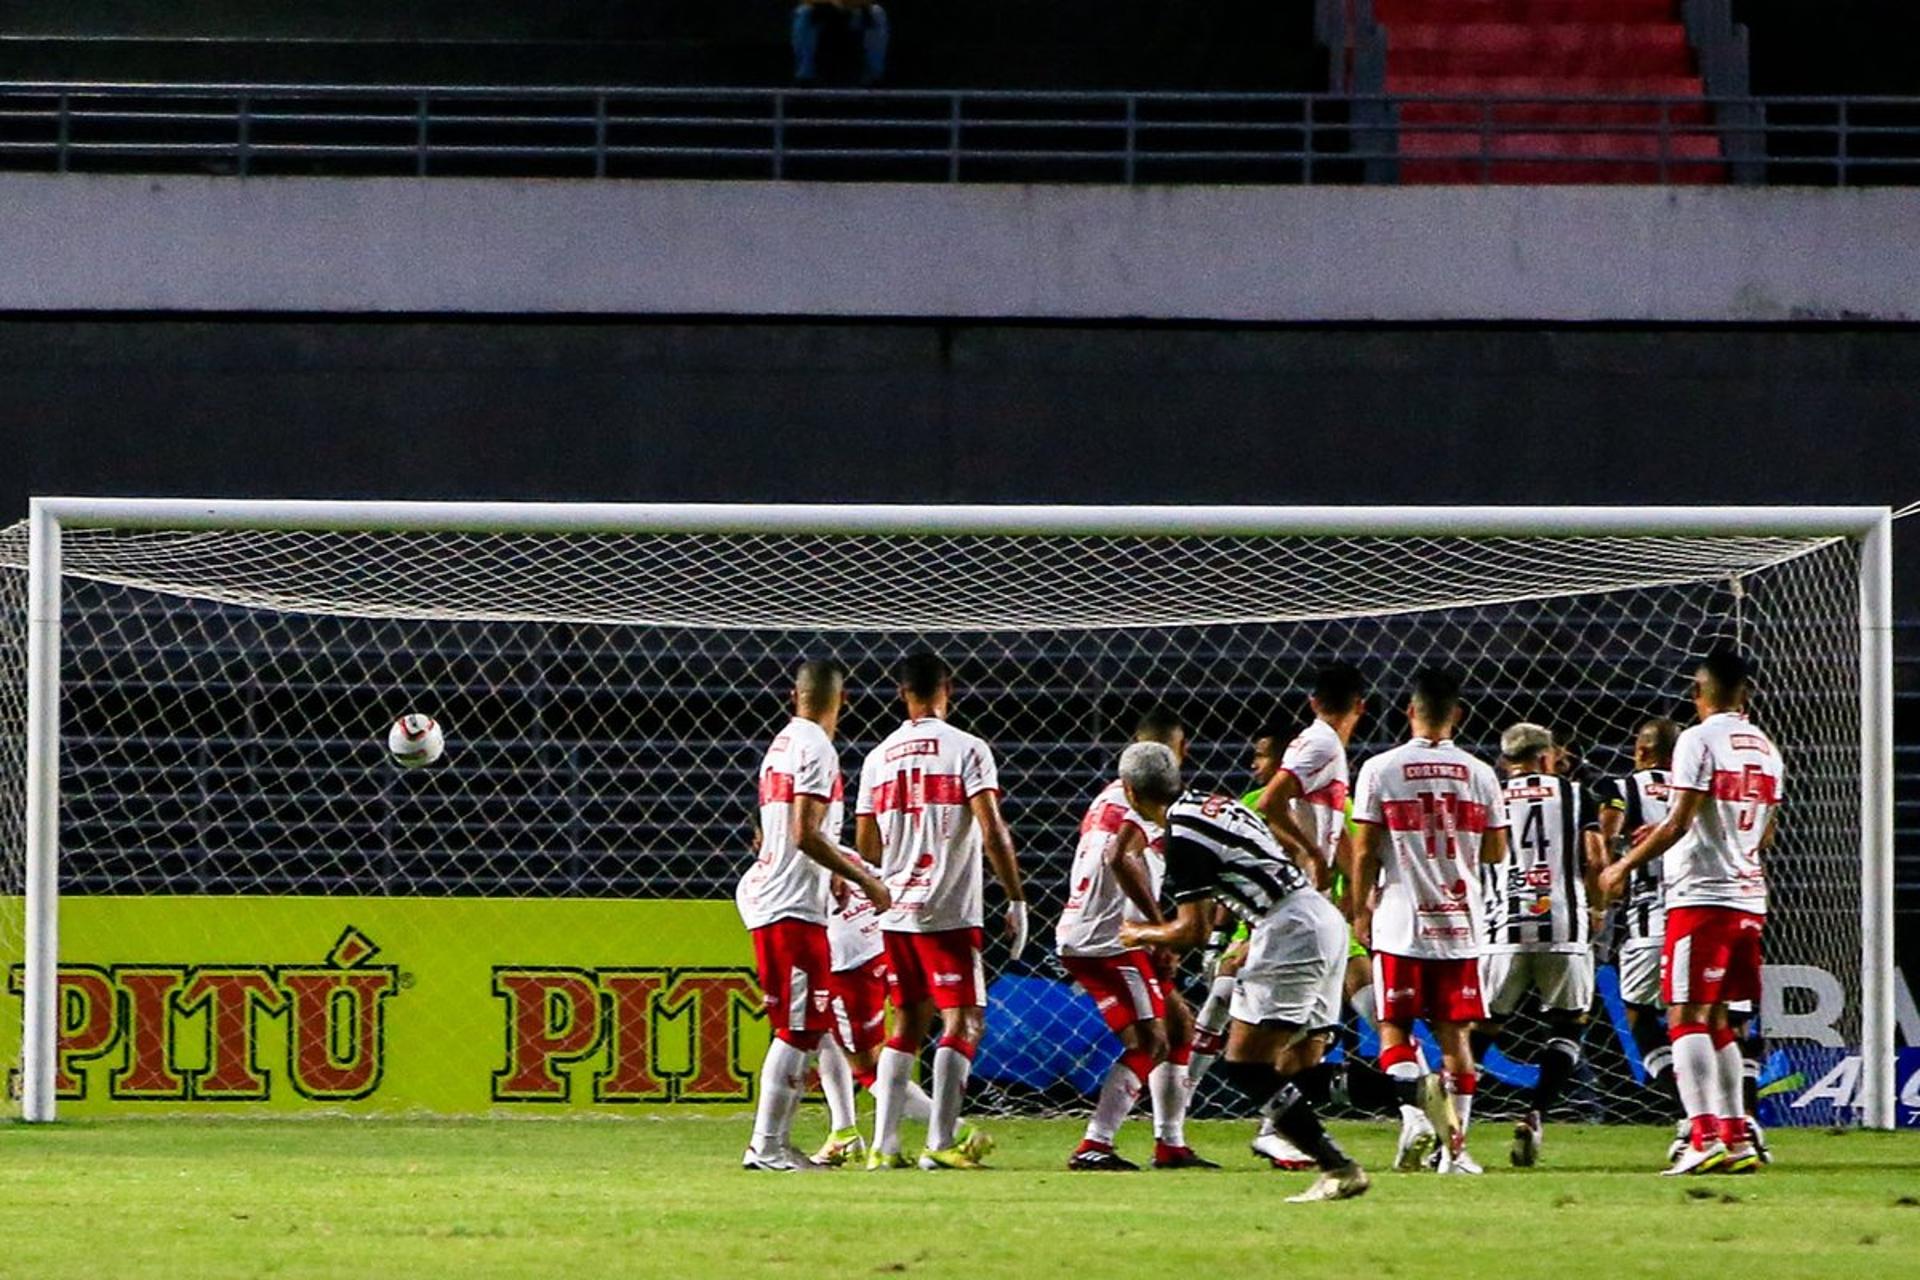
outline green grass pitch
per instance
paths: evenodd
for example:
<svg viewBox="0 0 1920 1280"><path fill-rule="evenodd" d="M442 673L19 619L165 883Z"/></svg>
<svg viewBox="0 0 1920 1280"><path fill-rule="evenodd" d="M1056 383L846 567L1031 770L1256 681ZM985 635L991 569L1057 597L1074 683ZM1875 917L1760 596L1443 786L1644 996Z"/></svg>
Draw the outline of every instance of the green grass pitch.
<svg viewBox="0 0 1920 1280"><path fill-rule="evenodd" d="M1656 1178L1667 1135L1654 1129L1550 1127L1545 1165L1526 1172L1504 1167L1505 1125L1489 1120L1473 1145L1490 1172L1481 1180L1378 1172L1372 1194L1353 1202L1307 1207L1281 1203L1308 1178L1264 1170L1246 1154L1246 1123L1195 1123L1189 1137L1227 1166L1218 1173L1072 1174L1061 1167L1081 1126L1074 1120L989 1122L1001 1145L988 1172L747 1174L736 1166L748 1125L742 1114L622 1121L132 1121L0 1127L0 1277L523 1277L708 1276L1171 1277L1183 1280L1285 1276L1551 1276L1558 1280L1644 1276L1891 1277L1920 1275L1920 1140L1911 1135L1776 1132L1776 1166L1755 1177ZM1385 1168L1394 1136L1386 1125L1340 1125L1339 1136L1373 1170ZM823 1132L819 1108L807 1107L795 1130L811 1142ZM1121 1148L1143 1157L1144 1127L1132 1123Z"/></svg>

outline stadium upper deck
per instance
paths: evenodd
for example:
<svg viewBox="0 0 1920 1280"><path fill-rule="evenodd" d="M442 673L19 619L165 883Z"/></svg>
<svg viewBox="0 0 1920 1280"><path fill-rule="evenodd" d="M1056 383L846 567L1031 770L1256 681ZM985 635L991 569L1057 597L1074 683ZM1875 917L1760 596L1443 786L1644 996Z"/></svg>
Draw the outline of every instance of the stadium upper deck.
<svg viewBox="0 0 1920 1280"><path fill-rule="evenodd" d="M1204 0L1172 10L1140 0L989 0L963 7L893 0L886 91L793 92L784 5L765 0L634 6L416 3L399 8L352 0L295 10L244 0L162 14L82 0L51 13L12 16L0 44L0 167L63 171L776 178L1105 182L1718 182L1861 185L1920 182L1920 96L1920 79L1895 56L1920 20L1889 5L1853 0L1843 17L1773 0L1481 0L1441 6L1428 0Z"/></svg>

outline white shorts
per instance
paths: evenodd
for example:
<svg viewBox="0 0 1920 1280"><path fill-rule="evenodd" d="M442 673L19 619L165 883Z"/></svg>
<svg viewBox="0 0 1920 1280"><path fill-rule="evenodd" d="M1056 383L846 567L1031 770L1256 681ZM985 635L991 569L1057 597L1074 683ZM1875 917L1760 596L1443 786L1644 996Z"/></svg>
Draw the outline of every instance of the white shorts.
<svg viewBox="0 0 1920 1280"><path fill-rule="evenodd" d="M1640 940L1622 947L1617 957L1620 997L1625 1004L1660 1008L1663 1004L1660 981L1661 939Z"/></svg>
<svg viewBox="0 0 1920 1280"><path fill-rule="evenodd" d="M1303 891L1292 894L1252 930L1245 962L1236 975L1230 1007L1230 1018L1251 1025L1283 1021L1313 1032L1339 1026L1349 935L1345 918L1321 893Z"/></svg>
<svg viewBox="0 0 1920 1280"><path fill-rule="evenodd" d="M1591 951L1572 953L1522 952L1488 952L1481 957L1481 982L1490 1018L1503 1018L1516 1010L1529 992L1536 992L1544 1009L1585 1014L1592 1004L1595 990L1595 971Z"/></svg>

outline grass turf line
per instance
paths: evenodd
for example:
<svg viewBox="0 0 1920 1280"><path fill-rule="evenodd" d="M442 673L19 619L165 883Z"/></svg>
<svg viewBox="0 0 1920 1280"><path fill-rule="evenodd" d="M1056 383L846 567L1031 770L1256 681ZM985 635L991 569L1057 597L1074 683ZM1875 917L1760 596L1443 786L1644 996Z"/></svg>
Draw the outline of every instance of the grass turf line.
<svg viewBox="0 0 1920 1280"><path fill-rule="evenodd" d="M1782 1131L1773 1134L1778 1164L1755 1178L1658 1179L1666 1130L1550 1125L1544 1166L1524 1172L1505 1168L1506 1124L1476 1125L1474 1149L1490 1172L1481 1180L1386 1173L1394 1131L1385 1125L1336 1125L1337 1137L1377 1175L1374 1192L1359 1201L1315 1207L1282 1204L1309 1176L1271 1172L1247 1156L1247 1123L1194 1123L1190 1139L1227 1166L1219 1173L1066 1174L1062 1165L1082 1127L1077 1120L986 1122L1001 1143L988 1173L748 1174L738 1169L747 1116L676 1116L627 1122L401 1121L124 1121L0 1127L0 1277L420 1277L874 1275L1001 1277L1151 1274L1177 1277L1539 1275L1563 1279L1728 1274L1766 1278L1920 1274L1920 1140L1908 1135ZM808 1106L795 1129L805 1145L824 1135L824 1116ZM1144 1161L1145 1126L1133 1121L1120 1145Z"/></svg>

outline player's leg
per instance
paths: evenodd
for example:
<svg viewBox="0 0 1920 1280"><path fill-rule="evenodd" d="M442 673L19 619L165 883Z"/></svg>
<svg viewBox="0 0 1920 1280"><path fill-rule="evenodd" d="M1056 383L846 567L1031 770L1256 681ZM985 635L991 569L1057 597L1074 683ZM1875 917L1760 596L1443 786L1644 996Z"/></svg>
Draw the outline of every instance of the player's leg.
<svg viewBox="0 0 1920 1280"><path fill-rule="evenodd" d="M1730 912L1729 960L1721 992L1718 1026L1711 1035L1716 1048L1721 1109L1720 1117L1721 1139L1727 1149L1726 1172L1745 1173L1756 1171L1762 1164L1747 1121L1748 1108L1745 1097L1746 1063L1729 1003L1757 1000L1760 988L1762 918L1742 912Z"/></svg>
<svg viewBox="0 0 1920 1280"><path fill-rule="evenodd" d="M1230 1026L1225 1053L1219 1070L1253 1101L1262 1115L1273 1117L1277 1130L1301 1150L1308 1152L1320 1170L1355 1181L1359 1188L1346 1194L1356 1194L1365 1189L1365 1174L1328 1133L1312 1104L1280 1069L1284 1048L1304 1033L1299 1024L1278 1022L1250 1024L1235 1019Z"/></svg>
<svg viewBox="0 0 1920 1280"><path fill-rule="evenodd" d="M1318 1067L1323 1035L1338 1025L1348 941L1347 922L1319 894L1296 894L1252 931L1246 961L1236 983L1224 1069L1272 1122L1281 1136L1313 1158L1321 1173L1310 1188L1290 1201L1305 1202L1348 1198L1365 1192L1370 1182L1362 1168L1328 1135L1313 1099L1300 1087L1305 1071ZM1295 1048L1310 1037L1318 1042L1299 1053Z"/></svg>
<svg viewBox="0 0 1920 1280"><path fill-rule="evenodd" d="M1728 936L1713 908L1671 908L1668 914L1661 983L1669 1011L1669 1033L1678 1090L1689 1121L1689 1143L1665 1173L1680 1175L1711 1172L1727 1158L1719 1119L1730 1107L1723 1093L1717 1037L1726 1035L1726 1016L1721 994L1730 953L1725 943Z"/></svg>
<svg viewBox="0 0 1920 1280"><path fill-rule="evenodd" d="M1647 1085L1663 1101L1670 1115L1681 1111L1672 1069L1672 1053L1664 1011L1660 998L1660 948L1658 943L1623 946L1618 958L1620 995L1625 1008L1628 1027L1646 1077Z"/></svg>
<svg viewBox="0 0 1920 1280"><path fill-rule="evenodd" d="M1070 1170L1135 1171L1139 1166L1119 1156L1113 1147L1119 1128L1146 1088L1158 1048L1164 1046L1164 1033L1157 1020L1131 1023L1115 1030L1123 1050L1104 1079L1082 1140L1067 1163Z"/></svg>
<svg viewBox="0 0 1920 1280"><path fill-rule="evenodd" d="M826 1142L813 1158L813 1163L825 1166L837 1166L862 1155L864 1144L858 1129L854 1072L843 1043L836 1032L823 1038L820 1044L817 1067L822 1091L828 1108L830 1129Z"/></svg>
<svg viewBox="0 0 1920 1280"><path fill-rule="evenodd" d="M935 1017L931 985L921 963L916 934L890 931L883 932L886 949L888 994L897 1014L893 1030L879 1053L875 1068L875 1134L867 1165L870 1170L900 1168L909 1164L902 1152L899 1129L904 1112L911 1071Z"/></svg>
<svg viewBox="0 0 1920 1280"><path fill-rule="evenodd" d="M1120 1043L1122 1051L1105 1076L1083 1137L1068 1162L1069 1171L1134 1171L1138 1166L1120 1157L1113 1148L1118 1129L1145 1089L1157 1061L1165 1057L1166 1037L1159 1015L1164 1006L1158 999L1157 978L1150 988L1135 961L1139 953L1105 957L1062 957L1063 966L1093 1000L1103 1019Z"/></svg>
<svg viewBox="0 0 1920 1280"><path fill-rule="evenodd" d="M1756 1003L1751 1000L1729 1000L1727 1007L1727 1016L1742 1062L1740 1097L1745 1116L1747 1138L1753 1145L1760 1165L1773 1164L1772 1154L1764 1132L1757 1120L1759 1085L1763 1065L1764 1047L1760 1037L1754 1033L1753 1024Z"/></svg>
<svg viewBox="0 0 1920 1280"><path fill-rule="evenodd" d="M1197 1086L1216 1061L1224 1046L1230 1019L1230 1011L1235 979L1246 955L1247 931L1241 924L1221 955L1207 996L1196 1016L1192 1053L1189 1061L1188 1076L1190 1086Z"/></svg>
<svg viewBox="0 0 1920 1280"><path fill-rule="evenodd" d="M1445 1095L1455 1123L1448 1131L1439 1167L1441 1173L1477 1174L1483 1171L1465 1149L1479 1077L1470 1038L1473 1026L1489 1014L1482 993L1480 963L1471 959L1423 962L1424 999L1433 1031L1442 1053Z"/></svg>
<svg viewBox="0 0 1920 1280"><path fill-rule="evenodd" d="M773 1035L759 1078L760 1093L751 1144L742 1160L744 1168L769 1171L791 1171L802 1165L791 1150L790 1135L792 1119L804 1090L809 1063L827 1026L827 984L830 967L825 927L794 920L781 920L754 932L756 961Z"/></svg>
<svg viewBox="0 0 1920 1280"><path fill-rule="evenodd" d="M975 1154L960 1143L960 1119L973 1058L984 1033L986 997L980 929L963 929L914 935L923 969L932 975L931 993L940 1018L941 1032L935 1052L926 1148L919 1161L922 1169L979 1168Z"/></svg>
<svg viewBox="0 0 1920 1280"><path fill-rule="evenodd" d="M1539 1076L1529 1098L1529 1112L1516 1123L1510 1157L1516 1167L1528 1167L1537 1163L1544 1143L1544 1118L1559 1105L1583 1059L1583 1041L1595 987L1592 953L1579 953L1548 953L1531 956L1531 988L1539 1000L1550 1036L1537 1061Z"/></svg>
<svg viewBox="0 0 1920 1280"><path fill-rule="evenodd" d="M1396 1171L1413 1172L1423 1170L1436 1142L1449 1132L1456 1122L1438 1077L1431 1073L1414 1038L1414 1023L1424 1013L1420 961L1378 951L1373 957L1380 1049L1378 1066L1390 1082L1403 1116L1394 1165Z"/></svg>
<svg viewBox="0 0 1920 1280"><path fill-rule="evenodd" d="M1155 962L1154 969L1164 998L1166 1053L1149 1074L1148 1086L1154 1130L1156 1167L1186 1167L1193 1161L1211 1165L1193 1153L1186 1140L1185 1121L1192 1094L1190 1073L1195 1027L1194 1013L1177 989L1177 959L1167 963Z"/></svg>

